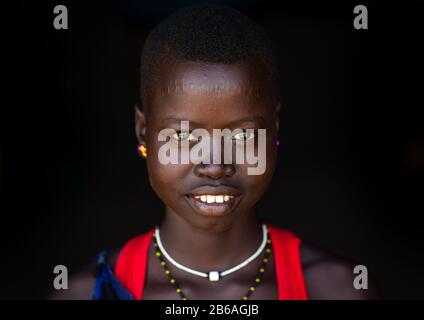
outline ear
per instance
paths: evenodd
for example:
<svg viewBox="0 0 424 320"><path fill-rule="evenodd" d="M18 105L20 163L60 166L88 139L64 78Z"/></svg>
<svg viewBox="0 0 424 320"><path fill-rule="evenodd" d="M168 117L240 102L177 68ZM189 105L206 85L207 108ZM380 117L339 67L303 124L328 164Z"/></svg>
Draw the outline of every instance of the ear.
<svg viewBox="0 0 424 320"><path fill-rule="evenodd" d="M137 139L139 143L140 144L144 144L142 145L146 146L146 126L145 115L141 110L139 104L135 104L135 130Z"/></svg>
<svg viewBox="0 0 424 320"><path fill-rule="evenodd" d="M281 108L281 101L278 101L278 102L275 108L276 118L275 117L276 121L275 119L276 131L278 135L279 129L279 112Z"/></svg>

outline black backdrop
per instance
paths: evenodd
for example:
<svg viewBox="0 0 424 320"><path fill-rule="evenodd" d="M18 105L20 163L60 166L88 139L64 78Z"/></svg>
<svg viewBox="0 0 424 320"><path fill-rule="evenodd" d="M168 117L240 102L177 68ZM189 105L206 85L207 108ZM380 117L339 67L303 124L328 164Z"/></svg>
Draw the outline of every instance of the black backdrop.
<svg viewBox="0 0 424 320"><path fill-rule="evenodd" d="M259 206L260 215L277 225L289 228L305 239L337 253L353 258L368 266L378 280L386 298L423 298L424 282L421 231L424 155L422 80L423 7L419 1L371 2L284 1L277 5L270 2L233 0L227 3L243 11L264 26L274 41L281 63L285 104L281 114L281 141L278 169L271 187ZM0 168L2 202L1 209L1 298L43 299L52 287L54 265L65 264L72 273L89 263L102 248L118 248L129 238L148 229L163 216L161 204L148 185L145 165L136 152L137 143L134 133L133 104L137 100L139 52L146 34L153 25L172 11L194 1L173 1L171 5L161 1L20 1L2 3L2 73L4 81L1 108L1 135ZM353 7L358 4L366 4L369 12L369 30L353 29ZM69 12L69 30L54 30L53 25L53 7L65 3Z"/></svg>

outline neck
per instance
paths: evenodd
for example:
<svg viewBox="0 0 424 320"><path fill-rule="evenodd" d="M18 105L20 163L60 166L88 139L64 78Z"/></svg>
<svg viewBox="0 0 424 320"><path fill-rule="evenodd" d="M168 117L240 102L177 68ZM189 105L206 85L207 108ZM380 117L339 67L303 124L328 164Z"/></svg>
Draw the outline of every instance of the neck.
<svg viewBox="0 0 424 320"><path fill-rule="evenodd" d="M167 208L165 218L159 227L162 243L166 251L178 262L191 268L201 271L220 270L224 270L233 266L243 261L255 252L261 243L262 239L262 223L256 216L253 210L250 212L224 225L215 221L205 227L204 224L200 227L190 223L174 212Z"/></svg>

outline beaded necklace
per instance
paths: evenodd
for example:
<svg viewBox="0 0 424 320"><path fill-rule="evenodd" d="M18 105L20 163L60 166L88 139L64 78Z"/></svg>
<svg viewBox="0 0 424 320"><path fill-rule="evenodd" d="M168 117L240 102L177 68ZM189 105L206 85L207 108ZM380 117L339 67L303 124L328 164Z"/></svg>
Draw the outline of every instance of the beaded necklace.
<svg viewBox="0 0 424 320"><path fill-rule="evenodd" d="M269 261L269 256L271 252L271 240L269 237L269 233L267 233L268 238L266 242L265 252L259 269L252 284L245 295L243 295L242 300L247 300L250 296L256 289L262 281L262 277L265 271L265 269ZM179 295L182 300L189 300L182 290L175 278L171 273L163 256L162 252L161 252L157 243L155 235L153 235L154 243L154 247L156 252L155 254L159 259L161 265L164 269L165 274L168 276L170 283L174 286L175 290Z"/></svg>

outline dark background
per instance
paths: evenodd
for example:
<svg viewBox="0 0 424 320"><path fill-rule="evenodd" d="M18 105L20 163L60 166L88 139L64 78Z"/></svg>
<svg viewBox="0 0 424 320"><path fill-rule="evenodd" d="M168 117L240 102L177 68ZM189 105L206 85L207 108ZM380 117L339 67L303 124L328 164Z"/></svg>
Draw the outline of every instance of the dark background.
<svg viewBox="0 0 424 320"><path fill-rule="evenodd" d="M423 118L423 8L419 1L379 2L371 1L279 1L279 6L269 1L224 1L247 14L268 30L280 58L285 104L281 114L281 138L279 166L272 185L259 207L259 214L278 226L289 228L306 240L365 264L377 278L385 297L391 299L424 298L424 266L422 233L424 152ZM2 2L2 85L0 158L1 204L0 238L1 252L1 298L43 299L52 287L54 265L63 264L73 273L92 261L96 253L105 248L118 248L131 237L151 228L163 215L162 206L148 184L145 165L136 152L137 143L134 132L133 106L138 96L139 53L145 36L152 26L173 11L195 1L135 1L29 1ZM353 7L358 4L368 5L369 30L353 29ZM53 7L65 3L69 13L69 30L54 30Z"/></svg>

